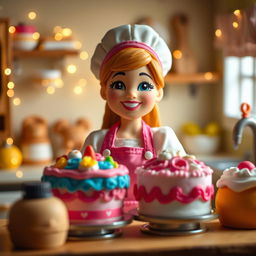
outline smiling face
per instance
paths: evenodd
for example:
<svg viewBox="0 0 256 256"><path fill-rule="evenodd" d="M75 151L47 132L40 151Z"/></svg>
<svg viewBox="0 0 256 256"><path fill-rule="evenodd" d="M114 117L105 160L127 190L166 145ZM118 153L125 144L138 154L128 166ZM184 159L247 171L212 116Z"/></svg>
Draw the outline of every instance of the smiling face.
<svg viewBox="0 0 256 256"><path fill-rule="evenodd" d="M111 110L115 113L121 117L121 119L132 120L138 119L147 114L152 110L156 102L160 101L163 95L162 89L157 89L156 85L151 74L146 66L137 69L126 71L117 72L113 72L107 82L106 85L101 88L101 95L107 102Z"/></svg>

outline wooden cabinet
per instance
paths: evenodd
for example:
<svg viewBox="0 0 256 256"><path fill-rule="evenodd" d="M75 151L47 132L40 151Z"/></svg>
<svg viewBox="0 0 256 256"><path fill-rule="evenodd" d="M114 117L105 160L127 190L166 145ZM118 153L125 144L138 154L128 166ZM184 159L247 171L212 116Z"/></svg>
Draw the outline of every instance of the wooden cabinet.
<svg viewBox="0 0 256 256"><path fill-rule="evenodd" d="M1 69L0 80L0 143L2 143L7 137L11 136L10 117L10 112L9 97L7 96L8 84L10 82L10 78L11 74L8 74L8 70L6 69L10 69L11 71L12 64L10 41L9 33L8 28L9 30L9 21L10 20L1 18L0 21L0 65Z"/></svg>

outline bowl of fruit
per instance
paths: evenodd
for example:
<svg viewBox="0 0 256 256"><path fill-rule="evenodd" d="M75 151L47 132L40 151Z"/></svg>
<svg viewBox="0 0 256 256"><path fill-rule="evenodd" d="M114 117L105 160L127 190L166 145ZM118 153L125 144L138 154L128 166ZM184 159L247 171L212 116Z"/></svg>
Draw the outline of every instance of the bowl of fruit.
<svg viewBox="0 0 256 256"><path fill-rule="evenodd" d="M193 122L188 122L190 123L185 123L182 127L182 132L183 134L182 139L183 145L187 153L192 154L207 155L216 153L219 149L220 141L220 128L218 124L214 122L212 122L208 123L205 127L201 127L197 124Z"/></svg>

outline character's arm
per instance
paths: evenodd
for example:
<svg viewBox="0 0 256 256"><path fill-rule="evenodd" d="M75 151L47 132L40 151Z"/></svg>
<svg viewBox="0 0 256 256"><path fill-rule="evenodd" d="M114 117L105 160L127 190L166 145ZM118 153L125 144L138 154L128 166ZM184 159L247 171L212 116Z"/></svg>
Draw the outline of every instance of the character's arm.
<svg viewBox="0 0 256 256"><path fill-rule="evenodd" d="M152 128L153 134L154 148L155 146L156 154L158 155L163 151L165 150L173 154L174 156L178 152L182 155L186 155L185 151L183 148L183 147L177 137L172 128L165 126L162 127Z"/></svg>
<svg viewBox="0 0 256 256"><path fill-rule="evenodd" d="M105 136L107 132L107 130L103 129L105 130L99 130L91 132L86 139L83 146L81 151L83 155L85 148L89 145L91 145L96 153L99 153Z"/></svg>

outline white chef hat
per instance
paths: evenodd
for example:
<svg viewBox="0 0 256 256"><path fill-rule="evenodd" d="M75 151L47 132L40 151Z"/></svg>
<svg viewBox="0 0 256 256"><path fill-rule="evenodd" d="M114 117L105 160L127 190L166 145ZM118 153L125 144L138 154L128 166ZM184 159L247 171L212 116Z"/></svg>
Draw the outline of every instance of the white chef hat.
<svg viewBox="0 0 256 256"><path fill-rule="evenodd" d="M167 74L171 67L172 62L172 58L170 50L165 42L154 29L149 26L145 25L137 25L139 24L132 25L124 25L114 28L110 30L106 33L101 41L97 46L91 60L91 69L98 80L99 78L100 70L104 63L105 63L115 54L121 50L128 47L141 48L148 50L151 53L157 58L162 67L164 77Z"/></svg>

